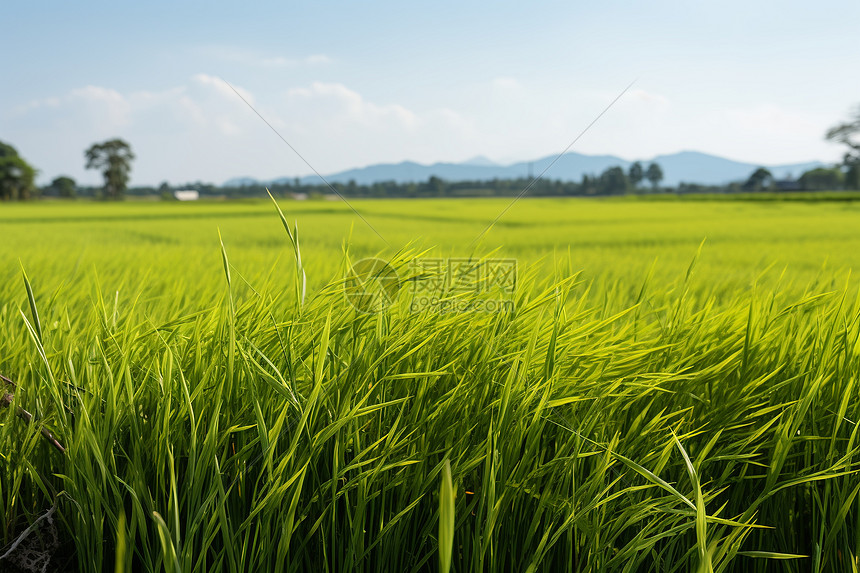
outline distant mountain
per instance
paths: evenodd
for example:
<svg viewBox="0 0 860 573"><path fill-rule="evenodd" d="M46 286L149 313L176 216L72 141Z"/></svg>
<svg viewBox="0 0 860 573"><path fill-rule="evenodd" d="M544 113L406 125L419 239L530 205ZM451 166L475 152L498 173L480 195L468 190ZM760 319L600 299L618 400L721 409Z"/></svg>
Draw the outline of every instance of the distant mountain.
<svg viewBox="0 0 860 573"><path fill-rule="evenodd" d="M228 180L223 183L223 186L228 187L237 187L255 185L261 182L251 177L237 177Z"/></svg>
<svg viewBox="0 0 860 573"><path fill-rule="evenodd" d="M531 161L521 162L508 165L499 165L481 155L461 163L437 163L426 165L408 161L394 164L377 164L339 172L325 176L327 181L345 183L354 180L361 185L393 180L399 183L426 181L429 177L434 176L450 181L506 179L534 176L544 173L544 178L579 181L584 174L597 175L609 167L620 166L627 169L632 162L615 156L607 155L588 155L572 152L560 156L549 156ZM663 185L674 186L681 182L717 185L746 180L755 169L764 165L740 162L700 152L686 151L639 161L645 166L653 161L659 163L664 173ZM820 161L782 165L765 165L777 179L796 177L805 171L826 165ZM224 186L248 185L260 182L250 178L244 177L229 180ZM300 178L303 184L316 184L320 179L314 175ZM288 183L294 181L294 177L283 177L270 183Z"/></svg>
<svg viewBox="0 0 860 573"><path fill-rule="evenodd" d="M478 155L461 163L464 165L483 166L498 166L497 163L484 156Z"/></svg>
<svg viewBox="0 0 860 573"><path fill-rule="evenodd" d="M773 165L763 165L739 162L699 152L685 151L673 154L658 156L651 160L660 164L666 177L664 183L673 186L680 182L711 184L717 185L737 181L745 181L755 169L762 166L767 168L777 180L798 177L804 172L815 168L825 166L824 162L817 161L793 164Z"/></svg>

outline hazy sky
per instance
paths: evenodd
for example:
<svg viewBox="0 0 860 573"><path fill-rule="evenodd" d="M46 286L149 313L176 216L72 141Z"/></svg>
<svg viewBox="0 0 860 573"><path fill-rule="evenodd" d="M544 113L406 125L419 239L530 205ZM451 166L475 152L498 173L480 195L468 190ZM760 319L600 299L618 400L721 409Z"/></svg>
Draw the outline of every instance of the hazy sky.
<svg viewBox="0 0 860 573"><path fill-rule="evenodd" d="M311 172L219 78L233 83L303 156L322 173L379 162L415 161L461 161L480 154L502 163L559 153L631 80L637 83L572 149L586 154L608 153L631 159L692 149L761 164L840 159L840 147L823 141L823 133L860 103L860 4L857 0L676 2L500 2L483 4L439 0L421 5L408 2L100 2L4 2L0 49L5 56L0 77L0 136L40 170L40 182L65 173L85 183L98 183L100 175L83 170L83 151L90 143L113 137L128 139L136 153L132 184L201 180L219 183L235 175L270 178Z"/></svg>

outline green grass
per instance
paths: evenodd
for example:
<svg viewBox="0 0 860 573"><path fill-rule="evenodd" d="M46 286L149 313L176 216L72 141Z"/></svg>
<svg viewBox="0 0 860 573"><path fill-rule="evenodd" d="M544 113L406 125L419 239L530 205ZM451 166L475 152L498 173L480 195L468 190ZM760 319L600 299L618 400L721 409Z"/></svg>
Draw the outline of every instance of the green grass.
<svg viewBox="0 0 860 573"><path fill-rule="evenodd" d="M287 222L297 219L301 258L307 281L304 304L296 271L296 250L272 203L0 205L0 372L17 381L14 403L37 415L28 425L10 408L0 409L0 541L6 547L54 504L62 541L53 563L71 570L210 571L851 571L860 555L860 529L857 377L860 373L860 297L850 269L860 267L860 206L850 203L586 201L543 199L521 201L477 244L470 243L507 204L507 200L363 201L355 205L389 244L383 242L341 203L281 202ZM412 313L405 298L379 315L359 314L344 300L342 279L350 261L380 253L405 277L407 260L422 252L435 256L501 256L518 258L521 270L512 313ZM63 455L39 434L44 426L67 448Z"/></svg>

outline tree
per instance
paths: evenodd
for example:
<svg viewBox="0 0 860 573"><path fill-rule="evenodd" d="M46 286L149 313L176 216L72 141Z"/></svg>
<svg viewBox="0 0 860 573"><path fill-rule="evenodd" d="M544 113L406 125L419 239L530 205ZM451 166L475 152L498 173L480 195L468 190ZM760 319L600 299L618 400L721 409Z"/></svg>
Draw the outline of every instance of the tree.
<svg viewBox="0 0 860 573"><path fill-rule="evenodd" d="M826 133L826 139L832 141L842 144L848 147L843 159L843 165L845 169L845 186L852 189L860 189L860 141L857 140L860 138L860 106L854 111L854 117L847 122L833 127Z"/></svg>
<svg viewBox="0 0 860 573"><path fill-rule="evenodd" d="M0 200L27 200L35 189L34 182L36 170L20 157L16 149L10 145L0 142Z"/></svg>
<svg viewBox="0 0 860 573"><path fill-rule="evenodd" d="M845 180L845 187L851 189L860 189L860 159L846 165Z"/></svg>
<svg viewBox="0 0 860 573"><path fill-rule="evenodd" d="M433 196L439 197L445 194L446 185L445 181L440 178L436 176L431 176L428 180L427 185L428 189Z"/></svg>
<svg viewBox="0 0 860 573"><path fill-rule="evenodd" d="M120 199L127 188L131 167L131 163L135 157L129 144L120 139L114 139L97 144L93 144L85 153L87 169L101 169L105 181L104 192L106 197L112 199Z"/></svg>
<svg viewBox="0 0 860 573"><path fill-rule="evenodd" d="M773 177L770 171L762 167L759 167L752 173L747 181L744 185L744 189L748 191L759 191L773 187Z"/></svg>
<svg viewBox="0 0 860 573"><path fill-rule="evenodd" d="M600 176L598 182L599 193L613 195L626 193L629 189L629 181L623 169L617 166L606 169Z"/></svg>
<svg viewBox="0 0 860 573"><path fill-rule="evenodd" d="M651 163L645 173L645 177L651 184L653 189L656 191L658 188L659 183L663 180L664 176L662 169L657 163Z"/></svg>
<svg viewBox="0 0 860 573"><path fill-rule="evenodd" d="M167 201L174 200L175 198L173 191L170 185L166 180L159 185L158 190L159 195L162 201Z"/></svg>
<svg viewBox="0 0 860 573"><path fill-rule="evenodd" d="M637 161L632 164L629 169L628 173L628 177L633 188L637 188L639 184L645 177L644 170L640 162Z"/></svg>
<svg viewBox="0 0 860 573"><path fill-rule="evenodd" d="M799 181L804 190L833 190L841 188L844 185L845 175L840 168L817 168L801 174Z"/></svg>
<svg viewBox="0 0 860 573"><path fill-rule="evenodd" d="M59 176L52 181L50 188L56 193L58 197L71 199L76 197L77 189L76 181L68 176Z"/></svg>

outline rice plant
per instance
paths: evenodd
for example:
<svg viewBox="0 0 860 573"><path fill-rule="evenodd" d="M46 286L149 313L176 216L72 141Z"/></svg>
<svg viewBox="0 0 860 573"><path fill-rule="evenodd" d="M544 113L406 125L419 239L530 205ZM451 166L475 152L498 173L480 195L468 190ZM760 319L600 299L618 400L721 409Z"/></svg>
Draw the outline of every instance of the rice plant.
<svg viewBox="0 0 860 573"><path fill-rule="evenodd" d="M50 291L26 259L0 286L0 372L8 378L0 415L0 564L23 568L11 560L24 549L51 557L46 570L220 571L849 571L858 569L860 534L857 378L860 373L860 296L850 280L834 288L835 273L807 285L791 276L750 290L699 281L695 265L674 280L603 283L578 271L569 257L522 269L512 309L494 313L413 311L405 297L378 313L360 313L344 296L344 277L357 256L348 244L316 274L285 208L281 241L289 255L273 269L246 269L230 255L241 236L222 231L222 244L213 235L209 264L217 270L193 282L177 277L175 287L154 297L148 284L166 289L171 277L146 275L129 256L124 266L77 270L74 293L64 284ZM410 260L424 252L415 246L387 258L403 278ZM54 529L59 542L47 547Z"/></svg>

